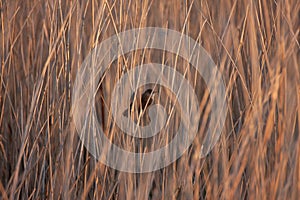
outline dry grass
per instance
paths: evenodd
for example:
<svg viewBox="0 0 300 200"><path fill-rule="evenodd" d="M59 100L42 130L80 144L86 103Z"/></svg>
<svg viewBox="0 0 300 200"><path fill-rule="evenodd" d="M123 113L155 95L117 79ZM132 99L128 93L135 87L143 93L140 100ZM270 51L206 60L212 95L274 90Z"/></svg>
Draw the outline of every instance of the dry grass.
<svg viewBox="0 0 300 200"><path fill-rule="evenodd" d="M124 1L72 1L50 0L40 1L0 0L1 19L0 36L0 58L1 62L0 75L0 199L79 199L220 199L297 199L300 195L300 116L299 17L300 4L298 0L265 0L187 1ZM200 150L202 136L199 134L190 148L179 160L167 167L152 173L142 174L123 173L109 168L95 160L82 145L72 123L71 106L72 87L78 70L83 60L94 46L115 33L129 29L149 26L165 27L185 33L199 42L210 54L222 73L226 84L229 110L225 127L218 143L206 158L201 159L197 156ZM105 101L110 102L111 85L119 78L122 64L124 60L120 58L111 69L103 83L97 96L101 103L99 111L109 113L109 109L104 106ZM138 51L125 56L128 61L127 66L130 68L142 62L151 62L151 59L161 58L162 51ZM188 72L188 79L194 81L199 89L199 99L204 95L205 88L201 87L201 78L192 76L193 72ZM174 64L176 55L165 55L159 62ZM116 127L110 134L120 135ZM158 142L166 143L162 137L158 137ZM178 61L184 69L185 61Z"/></svg>

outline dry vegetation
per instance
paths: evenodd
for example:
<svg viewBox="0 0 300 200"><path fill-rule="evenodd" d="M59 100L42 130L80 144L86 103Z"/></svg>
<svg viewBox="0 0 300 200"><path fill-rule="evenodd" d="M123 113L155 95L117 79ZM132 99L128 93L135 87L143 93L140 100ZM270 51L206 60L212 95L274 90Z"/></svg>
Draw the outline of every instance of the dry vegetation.
<svg viewBox="0 0 300 200"><path fill-rule="evenodd" d="M0 34L0 58L1 62L0 75L0 199L146 199L297 199L300 195L300 103L299 30L300 20L299 14L300 4L298 0L240 0L210 1L206 0L184 1L118 1L91 0L87 1L39 0L0 0L1 21ZM197 156L200 150L202 134L199 134L189 149L179 160L167 167L152 173L140 174L123 173L105 166L93 158L81 143L72 121L71 108L72 88L77 72L86 56L95 45L118 32L135 28L149 26L165 27L182 32L197 40L210 54L222 73L226 84L229 109L224 129L219 141L207 157L201 159ZM107 128L109 107L103 106L110 101L110 93L112 86L120 76L124 59L119 59L110 69L98 92L97 96L100 106L98 110L104 117L102 122ZM127 60L126 67L131 68L138 64L153 61L174 64L176 55L160 55L166 52L145 50L131 53L125 56ZM191 71L189 77L199 89L199 99L204 95L205 88L201 87L201 78L193 76ZM106 134L114 135L126 144L131 138L124 138L116 127ZM159 135L155 140L162 145L168 141ZM187 64L179 59L183 70ZM201 124L205 124L207 117L203 116ZM176 127L176 119L172 126Z"/></svg>

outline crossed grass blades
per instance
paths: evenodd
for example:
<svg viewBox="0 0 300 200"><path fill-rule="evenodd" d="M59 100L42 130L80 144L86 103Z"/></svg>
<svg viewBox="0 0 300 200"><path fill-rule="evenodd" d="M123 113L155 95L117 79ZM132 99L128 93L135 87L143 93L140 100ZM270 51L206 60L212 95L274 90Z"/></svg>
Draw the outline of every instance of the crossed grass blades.
<svg viewBox="0 0 300 200"><path fill-rule="evenodd" d="M0 75L0 199L179 199L297 199L300 194L300 182L299 127L300 123L299 42L299 2L295 0L240 0L210 1L206 0L184 1L95 1L70 1L50 0L12 1L0 0L0 58L1 62ZM148 26L165 27L179 31L195 39L209 52L222 74L226 84L229 111L223 132L218 143L207 157L199 159L197 155L207 125L210 105L207 90L200 76L192 71L187 71L186 78L198 91L198 98L203 109L197 137L189 149L179 160L167 167L156 172L144 174L133 174L118 172L96 161L85 149L79 139L73 124L70 111L72 86L78 69L86 56L94 46L117 32L134 28ZM123 72L123 68L128 69L142 63L157 62L173 66L182 73L189 65L175 55L153 50L141 50L122 56L110 67L97 93L99 118L105 129L110 126L110 91ZM132 146L135 141L119 133L117 127L106 133L114 141L123 145ZM165 136L159 135L155 139L156 143L163 146L171 139L172 135ZM178 125L176 109L173 120L169 123L170 133ZM176 105L169 91L165 91L166 103Z"/></svg>

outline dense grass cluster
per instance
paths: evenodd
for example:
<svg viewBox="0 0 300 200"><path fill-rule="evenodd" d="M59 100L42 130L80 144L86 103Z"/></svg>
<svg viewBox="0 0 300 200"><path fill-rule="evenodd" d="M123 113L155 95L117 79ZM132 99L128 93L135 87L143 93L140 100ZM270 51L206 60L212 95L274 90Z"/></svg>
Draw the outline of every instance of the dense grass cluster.
<svg viewBox="0 0 300 200"><path fill-rule="evenodd" d="M298 0L227 0L221 1L197 0L193 1L123 0L110 1L94 0L83 1L79 0L64 1L60 0L0 0L1 23L0 32L0 199L174 199L298 199L300 195L300 55L299 48L300 4ZM121 31L147 26L155 26L176 30L190 36L206 49L222 73L226 88L228 112L224 128L218 143L205 158L199 158L201 144L209 117L209 105L206 88L201 77L188 68L186 78L197 89L200 102L204 105L199 132L193 143L181 158L172 164L158 171L142 174L123 173L108 167L97 161L85 148L80 141L72 119L71 107L73 86L76 75L84 59L93 48L102 41ZM188 63L175 55L158 50L148 50L134 51L121 57L111 65L100 85L96 97L98 116L108 137L118 145L122 145L132 151L144 151L143 145L136 144L136 140L124 135L116 126L112 126L110 103L113 86L123 73L124 67L130 69L139 64L154 62L178 66L177 70L182 73L189 67ZM173 93L161 87L162 103L169 112L172 108L171 103L176 104ZM170 139L161 134L147 142L163 146L174 136L168 132ZM175 109L173 120L168 124L173 131L177 129L179 111Z"/></svg>

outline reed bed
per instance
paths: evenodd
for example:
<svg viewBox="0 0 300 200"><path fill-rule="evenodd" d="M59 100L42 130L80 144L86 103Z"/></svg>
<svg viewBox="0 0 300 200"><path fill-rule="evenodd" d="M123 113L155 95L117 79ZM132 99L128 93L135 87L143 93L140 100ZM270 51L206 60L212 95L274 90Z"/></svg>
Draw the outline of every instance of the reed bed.
<svg viewBox="0 0 300 200"><path fill-rule="evenodd" d="M300 3L296 0L239 0L210 1L206 0L182 1L154 1L147 0L141 1L121 0L111 1L91 0L87 1L37 0L26 1L16 0L0 0L1 23L0 34L0 199L297 199L300 195L300 74L299 15ZM76 75L85 58L96 45L115 34L130 29L152 26L173 29L189 36L201 44L211 56L222 74L226 87L226 95L228 110L225 125L218 143L205 158L198 157L208 118L209 103L205 96L207 90L202 78L191 70L187 71L186 78L196 89L199 101L205 98L199 133L190 147L175 163L154 172L138 174L121 172L108 167L95 159L85 148L79 138L72 119L72 91ZM177 66L179 72L184 73L189 64L175 55L164 51L147 49L134 51L125 55L112 64L100 85L96 97L98 116L108 137L132 151L144 151L144 145L123 134L116 126L112 126L110 102L113 87L121 76L124 65L130 70L139 64L154 62ZM161 95L169 96L161 101L168 113L176 102L168 90L161 88ZM147 143L163 146L168 143L173 136L159 134ZM178 127L177 116L180 112L174 112L168 133Z"/></svg>

